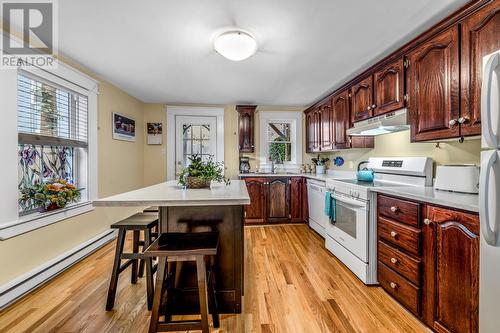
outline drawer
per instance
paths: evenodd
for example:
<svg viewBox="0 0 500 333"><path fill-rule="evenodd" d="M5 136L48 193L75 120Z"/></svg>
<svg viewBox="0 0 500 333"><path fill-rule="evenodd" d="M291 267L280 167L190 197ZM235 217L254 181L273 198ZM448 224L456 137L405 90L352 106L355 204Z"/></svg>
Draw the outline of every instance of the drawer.
<svg viewBox="0 0 500 333"><path fill-rule="evenodd" d="M378 279L380 284L387 292L411 311L418 316L420 316L420 289L392 270L379 261L378 266Z"/></svg>
<svg viewBox="0 0 500 333"><path fill-rule="evenodd" d="M383 242L379 241L378 244L378 260L412 282L413 283L418 286L420 285L421 263L420 259L416 259Z"/></svg>
<svg viewBox="0 0 500 333"><path fill-rule="evenodd" d="M415 227L419 227L419 210L420 204L408 201L385 196L383 195L379 195L377 200L378 214L383 215L390 218L395 220Z"/></svg>
<svg viewBox="0 0 500 333"><path fill-rule="evenodd" d="M379 216L378 221L378 234L380 238L384 239L397 246L413 254L418 255L420 254L420 239L421 231L418 229L396 222L387 219Z"/></svg>

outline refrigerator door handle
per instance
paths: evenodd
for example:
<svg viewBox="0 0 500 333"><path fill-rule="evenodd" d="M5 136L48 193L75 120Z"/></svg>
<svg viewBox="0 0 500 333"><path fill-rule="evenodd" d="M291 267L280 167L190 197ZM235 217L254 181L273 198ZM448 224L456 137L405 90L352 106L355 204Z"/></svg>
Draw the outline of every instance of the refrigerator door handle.
<svg viewBox="0 0 500 333"><path fill-rule="evenodd" d="M483 236L488 244L494 246L496 245L498 234L497 236L497 232L498 227L496 225L499 221L495 221L495 225L494 228L491 227L489 219L490 217L489 206L489 202L487 194L489 190L489 183L491 170L494 164L498 161L497 156L497 152L493 152L493 153L488 160L486 167L481 167L480 184L482 185L482 189L480 191L480 224Z"/></svg>
<svg viewBox="0 0 500 333"><path fill-rule="evenodd" d="M491 98L493 98L492 93L493 76L495 68L499 65L500 54L495 52L488 60L484 70L481 91L481 107L482 129L482 134L484 139L486 143L489 147L497 147L498 143L499 143L492 128L491 119L491 114L494 110L491 110ZM494 98L500 98L497 91L497 96Z"/></svg>

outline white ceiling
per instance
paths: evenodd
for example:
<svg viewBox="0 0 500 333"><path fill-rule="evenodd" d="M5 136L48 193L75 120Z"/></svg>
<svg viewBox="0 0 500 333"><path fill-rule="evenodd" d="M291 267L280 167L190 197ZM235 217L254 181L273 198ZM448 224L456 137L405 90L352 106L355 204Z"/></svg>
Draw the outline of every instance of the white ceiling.
<svg viewBox="0 0 500 333"><path fill-rule="evenodd" d="M145 102L192 103L217 104L251 103L266 105L304 106L312 103L400 45L432 25L468 1L464 0L272 0L99 0L59 0L60 17L59 42L60 52L92 70L105 79ZM255 34L260 48L253 57L241 62L228 61L213 50L212 39L219 33L235 26Z"/></svg>

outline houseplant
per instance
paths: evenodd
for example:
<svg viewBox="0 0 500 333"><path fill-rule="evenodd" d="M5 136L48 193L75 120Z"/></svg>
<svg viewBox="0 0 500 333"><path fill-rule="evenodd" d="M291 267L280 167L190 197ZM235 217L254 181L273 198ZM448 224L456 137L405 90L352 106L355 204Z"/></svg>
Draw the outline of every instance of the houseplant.
<svg viewBox="0 0 500 333"><path fill-rule="evenodd" d="M203 162L201 157L197 155L192 155L189 159L191 163L187 168L183 168L178 175L179 175L179 185L188 188L206 188L210 187L211 181L222 182L229 184L229 179L225 179L223 175L223 163L213 161L211 156L208 161Z"/></svg>
<svg viewBox="0 0 500 333"><path fill-rule="evenodd" d="M278 137L270 144L269 149L269 156L271 161L273 161L278 164L282 164L283 163L285 159L286 149L286 143L281 141L285 141L282 137Z"/></svg>
<svg viewBox="0 0 500 333"><path fill-rule="evenodd" d="M312 162L316 165L316 173L319 174L323 174L325 171L325 166L326 164L329 160L329 158L325 157L321 157L320 158L319 153L316 158L312 158Z"/></svg>
<svg viewBox="0 0 500 333"><path fill-rule="evenodd" d="M81 196L82 189L76 188L76 186L69 182L63 179L54 179L47 181L38 183L31 186L24 187L21 191L21 196L18 200L23 203L33 202L36 207L39 207L40 211L49 211L66 207L68 203L78 202Z"/></svg>

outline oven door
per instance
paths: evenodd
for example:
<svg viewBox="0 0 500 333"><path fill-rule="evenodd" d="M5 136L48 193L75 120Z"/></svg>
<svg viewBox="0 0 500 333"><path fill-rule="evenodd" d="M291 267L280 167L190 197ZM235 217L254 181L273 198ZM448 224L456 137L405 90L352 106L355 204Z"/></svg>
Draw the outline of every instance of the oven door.
<svg viewBox="0 0 500 333"><path fill-rule="evenodd" d="M349 198L336 193L332 195L336 202L336 222L329 221L327 229L327 234L336 241L364 262L368 262L368 231L369 225L368 221L369 215L369 206L366 201Z"/></svg>

